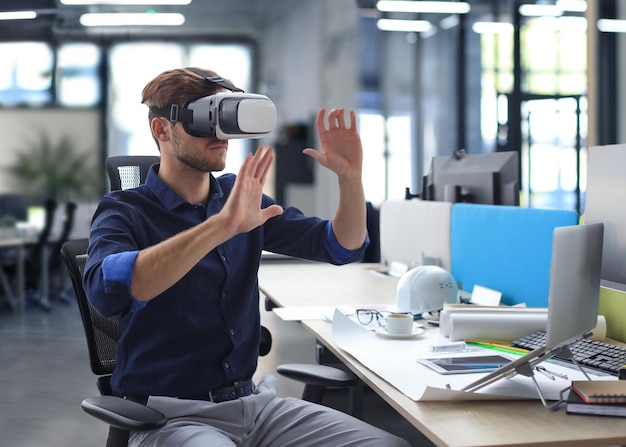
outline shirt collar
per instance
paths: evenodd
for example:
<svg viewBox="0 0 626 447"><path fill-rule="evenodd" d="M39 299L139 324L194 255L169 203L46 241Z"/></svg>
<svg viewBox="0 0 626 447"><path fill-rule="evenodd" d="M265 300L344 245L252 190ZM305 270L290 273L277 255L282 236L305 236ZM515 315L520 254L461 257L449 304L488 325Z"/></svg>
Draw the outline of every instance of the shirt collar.
<svg viewBox="0 0 626 447"><path fill-rule="evenodd" d="M166 209L173 210L180 206L186 205L189 203L181 197L164 183L158 176L158 171L160 164L156 164L150 168L145 183L152 192L162 203ZM221 199L224 195L222 187L212 174L210 176L210 195L209 200Z"/></svg>

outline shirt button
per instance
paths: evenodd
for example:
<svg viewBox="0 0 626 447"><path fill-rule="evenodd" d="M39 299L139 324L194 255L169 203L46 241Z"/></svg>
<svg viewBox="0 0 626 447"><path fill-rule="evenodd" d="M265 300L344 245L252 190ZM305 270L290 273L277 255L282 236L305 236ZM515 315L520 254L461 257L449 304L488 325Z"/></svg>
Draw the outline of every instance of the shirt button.
<svg viewBox="0 0 626 447"><path fill-rule="evenodd" d="M225 256L221 256L222 261L225 262L226 262L226 257Z"/></svg>
<svg viewBox="0 0 626 447"><path fill-rule="evenodd" d="M232 328L230 331L231 336L232 335L236 334L235 333L235 332Z"/></svg>
<svg viewBox="0 0 626 447"><path fill-rule="evenodd" d="M230 366L228 362L225 362L224 364L224 368L229 369Z"/></svg>

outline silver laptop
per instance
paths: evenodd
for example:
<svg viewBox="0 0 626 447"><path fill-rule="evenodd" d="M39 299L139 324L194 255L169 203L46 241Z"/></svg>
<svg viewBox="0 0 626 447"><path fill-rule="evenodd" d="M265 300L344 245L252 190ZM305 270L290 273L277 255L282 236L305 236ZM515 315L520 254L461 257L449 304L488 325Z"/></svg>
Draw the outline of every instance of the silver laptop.
<svg viewBox="0 0 626 447"><path fill-rule="evenodd" d="M517 373L528 376L532 375L532 367L550 357L559 350L582 338L596 326L599 297L604 227L603 223L595 223L580 225L558 227L554 229L551 263L547 329L545 345L486 375L464 387L462 391L475 391L504 377Z"/></svg>

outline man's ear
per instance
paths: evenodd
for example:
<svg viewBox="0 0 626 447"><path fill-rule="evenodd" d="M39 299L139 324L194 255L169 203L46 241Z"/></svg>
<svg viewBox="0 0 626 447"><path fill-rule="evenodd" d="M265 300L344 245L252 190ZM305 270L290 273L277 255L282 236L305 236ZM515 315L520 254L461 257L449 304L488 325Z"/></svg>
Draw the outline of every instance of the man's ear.
<svg viewBox="0 0 626 447"><path fill-rule="evenodd" d="M157 140L162 141L169 141L170 138L171 128L169 121L164 118L160 117L156 117L152 119L151 124L151 131L153 135Z"/></svg>

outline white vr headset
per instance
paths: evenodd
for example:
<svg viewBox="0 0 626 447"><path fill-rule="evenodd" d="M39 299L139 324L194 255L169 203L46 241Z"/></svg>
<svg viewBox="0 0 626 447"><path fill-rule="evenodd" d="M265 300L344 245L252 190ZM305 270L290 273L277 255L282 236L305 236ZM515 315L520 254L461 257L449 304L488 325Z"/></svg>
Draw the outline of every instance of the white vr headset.
<svg viewBox="0 0 626 447"><path fill-rule="evenodd" d="M258 94L246 94L240 89L227 82L223 78L212 76L194 68L186 69L204 77L206 81L220 86L231 91L198 98L188 101L181 107L175 103L162 108L151 106L151 110L158 115L166 118L173 123L180 121L188 134L197 137L212 137L222 140L248 138L260 138L273 130L276 120L276 109L274 103L266 96Z"/></svg>

